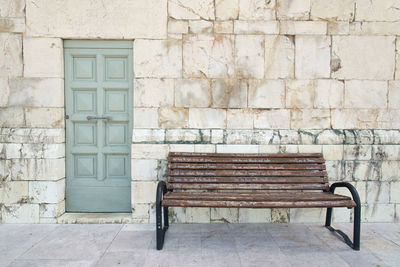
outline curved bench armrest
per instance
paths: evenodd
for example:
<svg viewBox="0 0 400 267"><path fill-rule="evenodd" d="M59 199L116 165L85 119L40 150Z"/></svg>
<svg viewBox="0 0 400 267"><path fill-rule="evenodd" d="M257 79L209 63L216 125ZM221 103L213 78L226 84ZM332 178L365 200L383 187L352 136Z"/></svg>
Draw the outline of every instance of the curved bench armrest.
<svg viewBox="0 0 400 267"><path fill-rule="evenodd" d="M163 181L159 181L157 186L156 197L156 202L157 204L161 204L162 196L166 194L168 190L167 189L166 183Z"/></svg>
<svg viewBox="0 0 400 267"><path fill-rule="evenodd" d="M330 187L329 191L332 193L334 193L335 189L338 187L346 187L350 192L354 201L356 202L357 206L360 206L361 204L360 198L358 193L355 187L351 184L347 182L336 182L338 183L333 183Z"/></svg>

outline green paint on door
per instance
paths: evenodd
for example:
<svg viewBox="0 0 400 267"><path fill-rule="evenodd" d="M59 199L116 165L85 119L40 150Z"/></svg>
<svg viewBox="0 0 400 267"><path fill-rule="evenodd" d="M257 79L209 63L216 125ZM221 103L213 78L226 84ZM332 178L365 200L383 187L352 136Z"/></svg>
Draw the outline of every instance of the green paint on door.
<svg viewBox="0 0 400 267"><path fill-rule="evenodd" d="M130 152L132 121L132 97L133 67L132 42L126 41L64 41L66 108L66 174L67 178L66 189L66 211L71 212L131 212L131 192L130 188L131 174L131 161Z"/></svg>

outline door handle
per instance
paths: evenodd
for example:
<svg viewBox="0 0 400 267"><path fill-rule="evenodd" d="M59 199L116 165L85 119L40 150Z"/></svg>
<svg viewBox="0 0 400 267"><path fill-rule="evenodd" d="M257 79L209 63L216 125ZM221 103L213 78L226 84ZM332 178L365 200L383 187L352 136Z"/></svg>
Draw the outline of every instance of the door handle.
<svg viewBox="0 0 400 267"><path fill-rule="evenodd" d="M101 116L87 116L87 120L99 120L97 119L111 120L112 118L111 116L103 115Z"/></svg>

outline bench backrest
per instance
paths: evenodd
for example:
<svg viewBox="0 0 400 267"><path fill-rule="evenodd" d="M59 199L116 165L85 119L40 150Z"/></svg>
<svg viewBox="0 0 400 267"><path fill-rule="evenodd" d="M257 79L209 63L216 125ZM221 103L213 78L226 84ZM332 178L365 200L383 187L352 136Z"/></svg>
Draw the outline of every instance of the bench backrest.
<svg viewBox="0 0 400 267"><path fill-rule="evenodd" d="M325 168L325 162L321 154L317 153L299 153L259 154L219 153L202 153L170 152L168 158L168 189L186 189L249 190L328 190L329 187L327 175Z"/></svg>

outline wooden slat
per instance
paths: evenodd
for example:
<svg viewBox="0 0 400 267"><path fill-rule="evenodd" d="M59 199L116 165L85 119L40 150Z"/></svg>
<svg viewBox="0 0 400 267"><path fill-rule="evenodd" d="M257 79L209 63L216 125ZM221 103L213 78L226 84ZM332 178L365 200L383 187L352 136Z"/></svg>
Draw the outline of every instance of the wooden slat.
<svg viewBox="0 0 400 267"><path fill-rule="evenodd" d="M265 192L261 193L257 192L242 193L232 192L168 192L162 199L189 200L202 200L213 201L211 200L220 201L287 201L322 201L345 200L350 200L352 199L346 196L333 194L329 192Z"/></svg>
<svg viewBox="0 0 400 267"><path fill-rule="evenodd" d="M239 177L207 177L189 176L185 176L171 177L170 175L168 182L171 183L326 183L325 179L318 177L258 177L245 177L247 176Z"/></svg>
<svg viewBox="0 0 400 267"><path fill-rule="evenodd" d="M350 200L320 201L214 201L192 200L179 200L167 199L162 201L163 206L190 207L212 207L235 208L308 208L331 207L355 207L356 205L354 201Z"/></svg>
<svg viewBox="0 0 400 267"><path fill-rule="evenodd" d="M167 165L169 169L210 169L217 170L221 169L228 170L325 170L325 165L321 164L214 164L182 163L171 163Z"/></svg>
<svg viewBox="0 0 400 267"><path fill-rule="evenodd" d="M200 176L198 177L205 176L227 176L231 177L236 176L284 176L288 177L293 176L325 176L328 174L324 171L314 170L304 170L300 171L294 170L169 170L169 177L176 176Z"/></svg>
<svg viewBox="0 0 400 267"><path fill-rule="evenodd" d="M267 158L291 158L312 157L322 157L322 153L272 153L274 154L268 153L258 153L260 154L252 153L207 153L185 152L170 152L169 155L171 156L192 157L241 157L239 158L247 157L256 158L254 157Z"/></svg>
<svg viewBox="0 0 400 267"><path fill-rule="evenodd" d="M324 163L324 159L322 158L275 158L251 157L236 158L232 157L185 157L175 156L170 158L169 156L168 161L172 163L251 163L255 164L276 163L287 163L285 164L291 163L295 164L310 163Z"/></svg>
<svg viewBox="0 0 400 267"><path fill-rule="evenodd" d="M248 189L249 190L325 190L329 189L329 185L326 183L321 183L309 184L305 183L293 184L249 184L216 183L168 183L167 187L170 189L199 189L222 190L244 190Z"/></svg>

